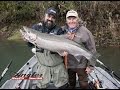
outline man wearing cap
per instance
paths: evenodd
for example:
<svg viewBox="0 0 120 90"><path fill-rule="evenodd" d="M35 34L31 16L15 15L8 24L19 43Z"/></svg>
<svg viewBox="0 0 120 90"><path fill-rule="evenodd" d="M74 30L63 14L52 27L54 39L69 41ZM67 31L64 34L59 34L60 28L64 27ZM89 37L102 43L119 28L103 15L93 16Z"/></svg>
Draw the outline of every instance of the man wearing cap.
<svg viewBox="0 0 120 90"><path fill-rule="evenodd" d="M65 35L66 35L68 39L72 40L79 44L81 44L82 43L85 48L94 53L95 51L96 53L96 49L94 39L91 32L83 25L82 20L80 20L80 19L77 12L73 10L71 10L67 12L66 17L66 25L62 27L63 29L66 33ZM66 52L63 54L67 55L68 63L68 68L69 82L69 86L70 84L69 88L74 89L76 85L76 74L77 74L80 87L80 88L84 89L88 89L89 88L88 81L88 75L94 68L96 61L89 61L83 56L78 57L80 58L80 62L77 61L74 56L69 54Z"/></svg>
<svg viewBox="0 0 120 90"><path fill-rule="evenodd" d="M56 53L54 52L49 51L41 48L40 47L37 53L36 51L36 56L38 60L39 65L39 69L37 73L41 75L41 73L43 78L42 80L38 80L37 87L36 86L37 90L39 87L40 89L47 88L47 87L51 81L54 83L55 87L60 89L67 88L68 84L68 74L66 69L65 68L63 61L63 57L62 57ZM33 25L32 28L39 31L43 33L51 34L55 34L58 35L63 34L62 30L61 28L57 26L55 20L56 22L57 13L55 9L54 8L50 8L46 11L45 15L44 20L40 23Z"/></svg>

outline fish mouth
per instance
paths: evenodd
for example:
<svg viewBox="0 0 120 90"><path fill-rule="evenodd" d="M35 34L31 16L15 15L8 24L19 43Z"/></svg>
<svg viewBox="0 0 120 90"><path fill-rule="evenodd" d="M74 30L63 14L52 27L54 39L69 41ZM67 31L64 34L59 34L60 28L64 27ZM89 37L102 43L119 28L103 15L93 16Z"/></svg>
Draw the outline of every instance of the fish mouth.
<svg viewBox="0 0 120 90"><path fill-rule="evenodd" d="M26 31L22 29L20 29L20 33L22 34L23 37L25 35Z"/></svg>
<svg viewBox="0 0 120 90"><path fill-rule="evenodd" d="M30 33L28 29L27 31L27 29L24 25L22 29L20 29L20 31L23 36L29 33Z"/></svg>
<svg viewBox="0 0 120 90"><path fill-rule="evenodd" d="M25 32L29 32L29 29L28 31L26 26L23 26L24 33Z"/></svg>
<svg viewBox="0 0 120 90"><path fill-rule="evenodd" d="M23 28L19 30L21 34L21 37L24 39L22 40L26 40L25 41L29 39L28 36L28 32L24 26Z"/></svg>
<svg viewBox="0 0 120 90"><path fill-rule="evenodd" d="M24 25L22 29L20 29L20 32L24 40L29 40L27 41L34 42L36 40L37 36L35 34L31 33L31 31L26 27Z"/></svg>

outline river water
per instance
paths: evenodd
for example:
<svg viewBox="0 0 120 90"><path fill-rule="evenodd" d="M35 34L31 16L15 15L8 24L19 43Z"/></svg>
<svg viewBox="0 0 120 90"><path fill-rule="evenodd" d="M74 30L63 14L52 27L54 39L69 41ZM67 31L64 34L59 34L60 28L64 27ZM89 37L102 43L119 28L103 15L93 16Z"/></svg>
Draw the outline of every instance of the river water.
<svg viewBox="0 0 120 90"><path fill-rule="evenodd" d="M3 79L1 80L0 85L1 86L5 81L11 77L26 63L33 55L32 51L31 53L31 48L27 46L27 44L25 42L21 41L1 41L0 44L0 76L2 72L10 61L11 60L13 60L13 62L10 67L8 71L5 75ZM120 47L107 47L105 48L101 47L97 47L97 51L102 55L99 58L99 60L103 62L106 66L110 67L111 69L115 71L115 72L120 78Z"/></svg>
<svg viewBox="0 0 120 90"><path fill-rule="evenodd" d="M19 41L3 41L5 42L0 42L0 76L2 72L10 61L10 60L14 60L13 61L8 71L5 75L5 76L0 83L0 85L4 83L2 82L4 82L14 74L28 61L33 55L33 53L32 53L30 48L27 46L25 42Z"/></svg>

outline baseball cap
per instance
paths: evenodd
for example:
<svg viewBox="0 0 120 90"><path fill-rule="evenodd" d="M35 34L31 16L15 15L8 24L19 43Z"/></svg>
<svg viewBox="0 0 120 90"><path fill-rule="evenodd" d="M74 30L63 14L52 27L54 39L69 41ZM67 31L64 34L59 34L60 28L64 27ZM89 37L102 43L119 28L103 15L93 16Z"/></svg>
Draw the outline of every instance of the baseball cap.
<svg viewBox="0 0 120 90"><path fill-rule="evenodd" d="M51 7L52 8L49 8L46 12L46 14L51 14L55 16L57 15L57 13L56 9L55 9Z"/></svg>
<svg viewBox="0 0 120 90"><path fill-rule="evenodd" d="M67 12L66 17L67 18L71 16L78 17L78 14L75 10L71 10Z"/></svg>

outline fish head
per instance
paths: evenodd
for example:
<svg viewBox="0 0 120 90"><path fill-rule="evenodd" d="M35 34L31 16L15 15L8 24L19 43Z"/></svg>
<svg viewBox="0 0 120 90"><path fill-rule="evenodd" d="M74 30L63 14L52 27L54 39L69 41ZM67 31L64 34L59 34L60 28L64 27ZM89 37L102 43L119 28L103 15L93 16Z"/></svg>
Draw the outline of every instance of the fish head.
<svg viewBox="0 0 120 90"><path fill-rule="evenodd" d="M23 25L23 29L20 29L20 32L23 38L23 40L24 38L26 42L27 41L31 42L35 41L37 37L35 33L33 33L32 29L28 28L24 26Z"/></svg>

